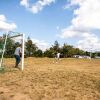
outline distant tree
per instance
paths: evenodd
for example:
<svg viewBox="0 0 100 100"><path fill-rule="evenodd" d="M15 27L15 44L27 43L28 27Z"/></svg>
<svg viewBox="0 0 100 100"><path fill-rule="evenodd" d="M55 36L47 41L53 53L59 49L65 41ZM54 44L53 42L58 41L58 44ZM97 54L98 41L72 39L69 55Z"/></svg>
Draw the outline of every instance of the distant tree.
<svg viewBox="0 0 100 100"><path fill-rule="evenodd" d="M98 52L97 55L100 56L100 52Z"/></svg>
<svg viewBox="0 0 100 100"><path fill-rule="evenodd" d="M54 45L52 45L52 50L53 48L54 52L59 52L60 51L60 47L58 46L60 46L57 40L56 42L55 40Z"/></svg>
<svg viewBox="0 0 100 100"><path fill-rule="evenodd" d="M14 57L14 41L8 37L6 42L5 53L4 52L4 57ZM2 52L3 49L6 36L6 34L3 34L3 37L0 37L0 54L1 56Z"/></svg>
<svg viewBox="0 0 100 100"><path fill-rule="evenodd" d="M39 49L40 50L35 51L34 53L34 57L43 57L43 51Z"/></svg>
<svg viewBox="0 0 100 100"><path fill-rule="evenodd" d="M67 57L73 57L73 55L83 55L90 56L90 52L81 50L78 48L76 48L72 46L65 43L64 43L62 47L60 47L60 43L59 45L58 41L55 41L53 45L48 49L44 51L44 54L42 50L38 49L38 47L33 42L30 38L31 37L28 37L26 42L25 43L25 48L26 56L43 57L51 57L49 58L55 57L56 53L59 52L60 52L62 57L66 58ZM19 45L19 42L15 43L12 39L8 38L7 41L5 53L5 57L13 57L14 55L15 47L16 49L17 45ZM2 54L1 50L2 51L4 43L4 39L3 40L1 36L0 39L0 51ZM100 56L100 52L94 52L96 53L92 53L92 57L95 57L96 55ZM3 38L5 38L6 35L4 33Z"/></svg>
<svg viewBox="0 0 100 100"><path fill-rule="evenodd" d="M5 57L14 57L14 52L15 50L14 45L15 43L12 39L8 38L7 39L5 52Z"/></svg>
<svg viewBox="0 0 100 100"><path fill-rule="evenodd" d="M44 53L45 58L46 57L53 58L55 54L54 50L51 48L49 49L47 49Z"/></svg>
<svg viewBox="0 0 100 100"><path fill-rule="evenodd" d="M44 52L44 56L46 57L50 57L50 58L54 57L57 52L61 52L60 47L58 46L60 46L58 42L59 41L55 41L53 45L48 49Z"/></svg>
<svg viewBox="0 0 100 100"><path fill-rule="evenodd" d="M68 57L67 56L68 51L67 44L64 43L63 48L62 46L61 53L62 53L64 58Z"/></svg>
<svg viewBox="0 0 100 100"><path fill-rule="evenodd" d="M4 44L4 39L3 41L2 37L0 37L0 59L1 57Z"/></svg>
<svg viewBox="0 0 100 100"><path fill-rule="evenodd" d="M38 49L36 45L36 43L35 45L29 37L28 38L26 44L25 42L26 51L28 55L29 56L33 56L34 52Z"/></svg>
<svg viewBox="0 0 100 100"><path fill-rule="evenodd" d="M72 57L73 55L74 49L73 51L73 46L69 45L67 45L66 49L68 50L67 53L67 57Z"/></svg>
<svg viewBox="0 0 100 100"><path fill-rule="evenodd" d="M1 38L0 39L0 49L3 49L4 40Z"/></svg>
<svg viewBox="0 0 100 100"><path fill-rule="evenodd" d="M85 55L88 56L90 56L90 52L86 51L85 50Z"/></svg>

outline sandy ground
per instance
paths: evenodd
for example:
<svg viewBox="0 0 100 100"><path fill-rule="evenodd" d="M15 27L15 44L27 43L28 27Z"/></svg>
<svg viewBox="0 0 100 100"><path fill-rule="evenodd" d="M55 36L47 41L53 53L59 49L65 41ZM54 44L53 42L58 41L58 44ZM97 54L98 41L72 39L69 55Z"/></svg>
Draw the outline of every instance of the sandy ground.
<svg viewBox="0 0 100 100"><path fill-rule="evenodd" d="M14 68L14 64L15 60L13 59L5 59L4 61L6 66L5 73L0 73L0 100L100 100L100 60L78 59L62 59L56 63L54 59L44 58L26 58L25 61L25 66L24 71L20 71L19 69Z"/></svg>

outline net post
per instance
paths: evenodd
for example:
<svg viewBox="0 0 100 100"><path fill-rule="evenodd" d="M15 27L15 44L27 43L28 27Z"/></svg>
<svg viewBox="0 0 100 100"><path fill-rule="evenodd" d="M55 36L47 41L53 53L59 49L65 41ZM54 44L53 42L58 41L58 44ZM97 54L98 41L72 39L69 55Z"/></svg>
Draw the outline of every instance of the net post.
<svg viewBox="0 0 100 100"><path fill-rule="evenodd" d="M7 31L4 44L3 49L2 55L0 63L0 69L2 67L3 59L5 51L6 44L8 35L8 33Z"/></svg>
<svg viewBox="0 0 100 100"><path fill-rule="evenodd" d="M24 66L24 50L25 46L24 48L25 35L23 33L22 35L22 39L23 37L22 42L22 62L21 69L23 72Z"/></svg>

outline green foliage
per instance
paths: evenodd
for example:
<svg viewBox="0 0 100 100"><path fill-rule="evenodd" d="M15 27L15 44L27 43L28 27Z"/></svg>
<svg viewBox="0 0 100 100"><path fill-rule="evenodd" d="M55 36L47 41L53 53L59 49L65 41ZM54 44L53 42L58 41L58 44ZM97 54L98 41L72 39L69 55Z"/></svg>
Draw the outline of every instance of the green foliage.
<svg viewBox="0 0 100 100"><path fill-rule="evenodd" d="M13 57L14 51L14 41L9 38L7 38L7 40L6 44L4 57ZM3 37L0 38L0 56L1 58L3 48L4 46L5 39L6 35L4 33Z"/></svg>
<svg viewBox="0 0 100 100"><path fill-rule="evenodd" d="M60 50L59 44L58 41L55 41L53 47L52 45L52 49L56 52L59 52Z"/></svg>
<svg viewBox="0 0 100 100"><path fill-rule="evenodd" d="M36 43L35 45L29 37L28 38L26 44L25 42L27 56L29 56L29 57L34 55L34 54L38 48L37 49Z"/></svg>
<svg viewBox="0 0 100 100"><path fill-rule="evenodd" d="M55 53L53 49L49 49L44 52L44 56L47 57L51 58L55 56L54 55Z"/></svg>
<svg viewBox="0 0 100 100"><path fill-rule="evenodd" d="M43 57L43 53L42 50L38 49L40 50L35 51L34 54L35 57Z"/></svg>
<svg viewBox="0 0 100 100"><path fill-rule="evenodd" d="M14 41L12 39L8 38L7 40L5 53L4 57L14 57L15 45Z"/></svg>
<svg viewBox="0 0 100 100"><path fill-rule="evenodd" d="M72 46L65 43L64 43L62 47L60 47L60 43L59 45L58 41L55 41L53 45L48 49L43 52L42 50L38 49L37 45L34 43L33 42L30 37L28 37L26 42L25 43L25 57L49 57L51 58L56 56L57 52L60 52L61 53L61 57L67 58L68 57L73 57L75 55L81 55L90 56L90 52L85 51L78 49L80 48L75 48ZM7 41L5 53L4 57L14 57L14 52L16 48L20 43L18 42L15 43L15 41L9 38L7 38ZM2 50L4 45L4 39L3 40L1 36L0 38L0 55L2 54ZM94 58L96 56L100 56L100 52L94 52L96 53L92 53L92 57ZM3 39L4 37L5 39L5 35L3 35Z"/></svg>

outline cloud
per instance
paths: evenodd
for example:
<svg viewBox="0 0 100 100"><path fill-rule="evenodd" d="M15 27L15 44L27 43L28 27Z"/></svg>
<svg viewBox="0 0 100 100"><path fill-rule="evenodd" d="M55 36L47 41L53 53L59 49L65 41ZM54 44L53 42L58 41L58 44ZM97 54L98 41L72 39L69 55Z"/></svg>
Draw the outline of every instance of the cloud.
<svg viewBox="0 0 100 100"><path fill-rule="evenodd" d="M98 37L91 31L94 30L99 29L100 31L100 0L70 0L68 4L69 5L66 5L65 9L66 7L66 9L74 6L78 6L74 8L73 15L75 16L71 21L71 25L66 28L61 30L61 34L59 36L62 38L72 38L77 37L77 36L81 38L82 39L78 41L78 47L84 49L85 48L88 47L90 48L90 46L94 48L94 49L98 49L100 50L99 46L100 47L99 43L100 45L99 37ZM85 47L83 48L83 45Z"/></svg>
<svg viewBox="0 0 100 100"><path fill-rule="evenodd" d="M96 35L88 33L84 33L83 35L83 39L78 41L77 46L79 48L84 50L88 50L89 52L89 50L96 51L100 50L100 40Z"/></svg>
<svg viewBox="0 0 100 100"><path fill-rule="evenodd" d="M27 7L25 8L29 7L29 3L27 2L30 0L21 0L20 3L20 5Z"/></svg>
<svg viewBox="0 0 100 100"><path fill-rule="evenodd" d="M88 30L86 31L93 29L91 30L96 29L100 29L100 22L99 17L100 19L100 13L99 8L100 10L100 6L99 3L100 5L100 0L71 0L70 2L70 6L78 5L79 7L75 9L74 8L74 13L75 17L71 20L71 25L69 26L73 27L71 29L68 27L65 29L63 30L66 30L66 34L69 35L71 33L68 33L70 30L71 32L72 33L73 33L72 31L80 30L86 30L84 31ZM74 34L73 36L75 36ZM65 34L65 31L64 32ZM63 33L62 34L63 36Z"/></svg>
<svg viewBox="0 0 100 100"><path fill-rule="evenodd" d="M22 36L19 36L17 37L10 38L16 43L17 42L22 43L23 39Z"/></svg>
<svg viewBox="0 0 100 100"><path fill-rule="evenodd" d="M17 28L16 24L14 23L8 23L6 17L4 15L0 15L0 31L7 31L5 32L10 31L11 31Z"/></svg>
<svg viewBox="0 0 100 100"><path fill-rule="evenodd" d="M35 43L38 47L40 49L44 51L48 48L49 48L49 44L44 41L44 40L32 39L33 43Z"/></svg>
<svg viewBox="0 0 100 100"><path fill-rule="evenodd" d="M44 10L42 9L46 6L49 6L50 4L55 2L55 0L39 0L35 3L33 4L29 3L29 0L21 0L20 3L20 5L24 6L26 8L34 14L38 13L39 11Z"/></svg>
<svg viewBox="0 0 100 100"><path fill-rule="evenodd" d="M100 19L99 21L100 15L100 0L83 0L85 1L82 0L81 1L77 3L80 7L75 10L74 13L76 16L72 21L72 23L74 27L79 27L77 28L81 27L85 28L89 29L87 28L92 29L100 29Z"/></svg>
<svg viewBox="0 0 100 100"><path fill-rule="evenodd" d="M61 34L59 35L58 36L64 39L65 38L71 38L79 35L80 33L81 32L73 28L73 26L70 26L66 28L61 30Z"/></svg>
<svg viewBox="0 0 100 100"><path fill-rule="evenodd" d="M68 0L67 3L63 8L65 9L69 9L73 7L73 5L83 5L81 4L85 1L83 0Z"/></svg>

